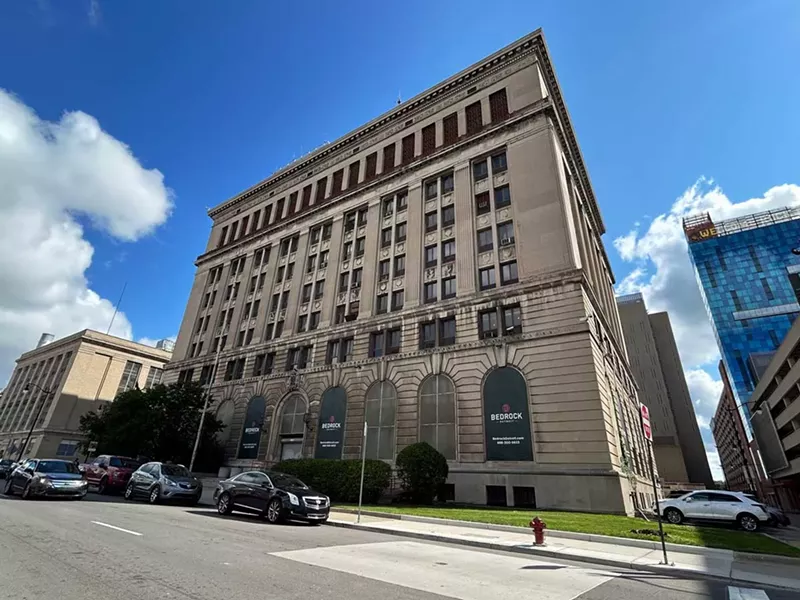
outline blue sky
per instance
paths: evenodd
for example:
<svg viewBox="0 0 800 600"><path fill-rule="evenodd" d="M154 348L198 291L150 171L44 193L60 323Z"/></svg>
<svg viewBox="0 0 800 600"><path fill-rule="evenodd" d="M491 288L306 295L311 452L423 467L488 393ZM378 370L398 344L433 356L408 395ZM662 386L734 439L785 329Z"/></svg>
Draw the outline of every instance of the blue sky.
<svg viewBox="0 0 800 600"><path fill-rule="evenodd" d="M45 121L58 122L66 111L81 111L95 118L108 135L126 144L144 169L158 169L172 194L171 217L151 219L152 231L122 239L85 209L66 207L95 251L86 272L88 288L114 303L125 282L129 283L122 306L135 338L159 338L177 333L194 272L193 260L205 247L210 225L206 209L249 187L298 155L339 136L392 107L399 94L406 99L538 27L543 28L607 226L606 242L618 281L638 267L639 273L625 282L627 291L652 285L659 268L648 242L650 220L669 211L675 202L703 176L713 180L693 189L700 206L721 194L734 203L762 196L776 186L800 182L796 145L800 131L800 3L789 0L718 2L592 2L588 1L516 2L300 2L174 0L132 2L32 0L0 3L0 85ZM691 357L693 367L714 374L713 359ZM623 257L612 246L617 237L637 247ZM655 307L680 309L650 290ZM0 340L16 349L36 343L32 339ZM139 200L120 194L129 218Z"/></svg>

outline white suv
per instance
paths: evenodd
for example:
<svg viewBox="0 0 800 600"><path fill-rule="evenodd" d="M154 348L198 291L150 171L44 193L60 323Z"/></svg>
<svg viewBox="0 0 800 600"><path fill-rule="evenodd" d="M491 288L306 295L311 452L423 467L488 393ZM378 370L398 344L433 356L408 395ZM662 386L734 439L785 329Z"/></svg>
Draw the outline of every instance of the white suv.
<svg viewBox="0 0 800 600"><path fill-rule="evenodd" d="M678 498L658 500L658 508L666 521L672 524L680 524L685 520L735 522L745 531L756 531L761 523L769 523L770 517L765 506L742 493L720 491L702 490L689 493Z"/></svg>

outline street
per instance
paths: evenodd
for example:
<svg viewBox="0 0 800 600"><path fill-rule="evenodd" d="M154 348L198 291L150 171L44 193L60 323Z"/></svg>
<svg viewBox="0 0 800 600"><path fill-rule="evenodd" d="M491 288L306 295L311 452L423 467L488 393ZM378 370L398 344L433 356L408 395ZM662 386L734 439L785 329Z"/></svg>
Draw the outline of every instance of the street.
<svg viewBox="0 0 800 600"><path fill-rule="evenodd" d="M191 508L128 502L119 497L90 495L82 501L27 501L0 495L0 599L133 600L250 598L388 600L433 600L437 598L525 600L634 600L652 598L672 600L800 600L800 593L732 588L722 583L667 577L649 573L619 572L587 564L529 559L518 554L492 553L459 546L428 543L398 537L331 527L299 524L271 525L255 517L220 517L209 507Z"/></svg>

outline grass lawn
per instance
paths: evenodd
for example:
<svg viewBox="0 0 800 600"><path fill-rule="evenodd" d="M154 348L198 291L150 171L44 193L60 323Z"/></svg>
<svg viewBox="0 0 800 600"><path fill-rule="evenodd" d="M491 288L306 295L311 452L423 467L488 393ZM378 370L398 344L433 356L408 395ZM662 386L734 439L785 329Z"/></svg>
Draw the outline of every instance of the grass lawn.
<svg viewBox="0 0 800 600"><path fill-rule="evenodd" d="M393 513L524 527L528 526L531 518L536 515L545 521L549 529L657 541L657 536L633 533L632 529L659 529L656 521L647 522L641 519L614 515L528 510L473 508L384 506L365 506L364 510L376 512ZM705 527L690 525L673 526L665 524L664 529L667 534L667 541L673 543L741 551L800 557L800 550L764 535L750 533L726 527ZM340 508L357 508L344 505Z"/></svg>

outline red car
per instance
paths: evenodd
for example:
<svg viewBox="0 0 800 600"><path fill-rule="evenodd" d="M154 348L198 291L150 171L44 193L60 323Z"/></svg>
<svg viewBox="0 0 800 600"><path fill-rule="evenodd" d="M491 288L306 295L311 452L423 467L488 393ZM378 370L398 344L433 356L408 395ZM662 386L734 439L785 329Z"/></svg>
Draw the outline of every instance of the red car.
<svg viewBox="0 0 800 600"><path fill-rule="evenodd" d="M133 472L142 465L134 459L120 456L102 455L97 457L90 463L82 465L81 469L90 485L96 486L100 495L112 490L124 490Z"/></svg>

